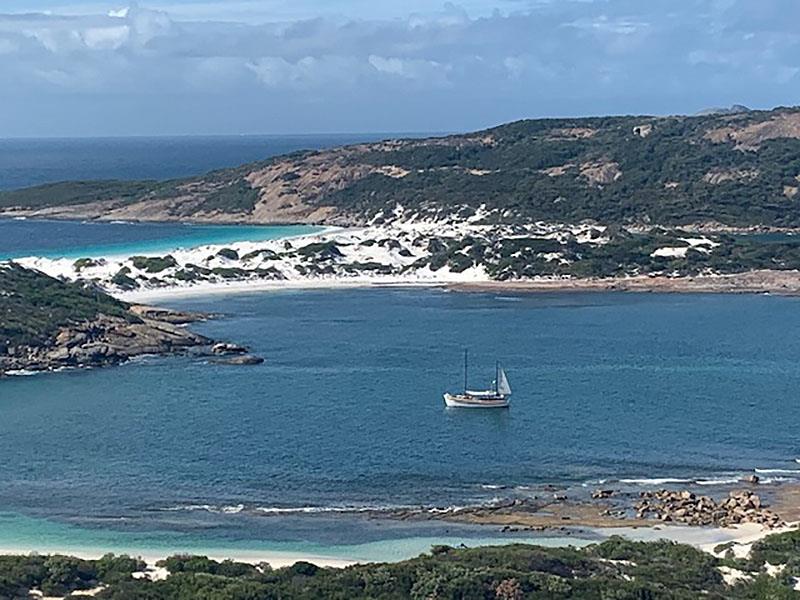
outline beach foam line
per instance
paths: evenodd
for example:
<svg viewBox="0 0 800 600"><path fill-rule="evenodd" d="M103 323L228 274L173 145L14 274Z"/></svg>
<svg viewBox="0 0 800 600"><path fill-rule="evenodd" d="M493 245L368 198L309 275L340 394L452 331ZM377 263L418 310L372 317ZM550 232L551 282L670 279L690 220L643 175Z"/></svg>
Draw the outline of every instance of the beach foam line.
<svg viewBox="0 0 800 600"><path fill-rule="evenodd" d="M334 513L352 513L383 512L392 510L411 509L418 509L420 506L402 505L369 505L335 506L295 506L291 507L273 506L254 506L248 507L244 504L230 505L198 504L184 504L156 509L162 512L207 512L217 514L229 514L254 513L271 515L286 514L311 514Z"/></svg>
<svg viewBox="0 0 800 600"><path fill-rule="evenodd" d="M782 469L778 468L774 469L765 469L757 468L753 470L759 474L796 474L800 475L800 469Z"/></svg>
<svg viewBox="0 0 800 600"><path fill-rule="evenodd" d="M348 513L369 512L381 509L378 509L364 506L360 507L329 507L305 506L303 507L255 507L253 510L258 513L270 515L289 514L313 514L336 513Z"/></svg>
<svg viewBox="0 0 800 600"><path fill-rule="evenodd" d="M650 486L672 484L689 484L696 483L696 479L670 478L633 478L629 479L620 479L619 482L624 484L633 485L639 485Z"/></svg>
<svg viewBox="0 0 800 600"><path fill-rule="evenodd" d="M345 506L323 507L314 506L296 507L255 507L252 511L262 514L272 515L289 514L322 514L329 513L338 514L383 513L400 510L417 510L431 514L445 514L465 509L467 507L458 505L422 507L418 505L363 505L361 506ZM500 499L493 499L492 502L496 502Z"/></svg>
<svg viewBox="0 0 800 600"><path fill-rule="evenodd" d="M798 481L798 478L792 477L775 476L773 477L768 477L761 479L760 483L763 485L767 485L781 483L794 482Z"/></svg>
<svg viewBox="0 0 800 600"><path fill-rule="evenodd" d="M695 484L703 486L728 485L738 484L742 479L738 477L731 477L729 478L707 479L699 479L694 482Z"/></svg>
<svg viewBox="0 0 800 600"><path fill-rule="evenodd" d="M212 513L231 514L237 514L245 510L245 506L242 504L235 505L219 506L207 504L192 504L188 505L182 505L157 509L164 512L190 512L203 511Z"/></svg>
<svg viewBox="0 0 800 600"><path fill-rule="evenodd" d="M216 514L257 514L269 516L282 515L344 514L383 513L401 510L412 510L430 514L446 514L456 512L474 506L472 505L426 506L418 504L392 505L354 505L332 506L247 506L243 504L233 505L195 504L185 504L154 509L161 512L206 512ZM508 499L498 497L494 497L476 505L485 506L491 506Z"/></svg>

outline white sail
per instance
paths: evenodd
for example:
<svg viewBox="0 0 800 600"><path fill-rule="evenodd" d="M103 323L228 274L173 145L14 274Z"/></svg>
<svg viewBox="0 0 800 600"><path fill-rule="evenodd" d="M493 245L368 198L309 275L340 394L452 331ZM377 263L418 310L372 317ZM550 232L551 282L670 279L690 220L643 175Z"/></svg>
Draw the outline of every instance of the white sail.
<svg viewBox="0 0 800 600"><path fill-rule="evenodd" d="M498 375L497 392L501 395L506 396L511 395L512 391L505 373L502 368L498 370Z"/></svg>

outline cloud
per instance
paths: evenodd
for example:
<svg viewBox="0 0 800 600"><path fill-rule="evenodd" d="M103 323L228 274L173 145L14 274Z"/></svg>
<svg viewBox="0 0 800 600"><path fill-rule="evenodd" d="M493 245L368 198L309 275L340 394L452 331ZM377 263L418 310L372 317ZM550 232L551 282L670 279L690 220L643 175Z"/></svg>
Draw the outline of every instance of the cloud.
<svg viewBox="0 0 800 600"><path fill-rule="evenodd" d="M706 106L741 102L761 106L795 103L800 89L800 35L794 26L800 16L800 4L792 0L649 0L471 0L467 5L448 3L432 11L429 2L287 1L156 2L113 7L99 3L35 13L0 14L0 102L0 134L38 133L43 128L60 132L159 133L401 129L463 130L514 118L546 115L694 111ZM106 111L128 115L105 124L92 119Z"/></svg>

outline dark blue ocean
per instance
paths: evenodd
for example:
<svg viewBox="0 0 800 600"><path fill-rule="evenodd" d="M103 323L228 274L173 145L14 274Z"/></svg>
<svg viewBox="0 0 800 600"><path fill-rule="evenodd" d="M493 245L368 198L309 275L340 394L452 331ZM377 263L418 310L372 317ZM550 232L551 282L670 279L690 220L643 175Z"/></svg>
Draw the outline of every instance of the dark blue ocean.
<svg viewBox="0 0 800 600"><path fill-rule="evenodd" d="M201 174L211 170L234 166L300 150L317 149L394 137L390 134L371 134L343 135L175 137L34 139L0 139L0 191L59 181L97 179L167 179ZM37 256L74 258L118 254L164 253L176 248L241 241L258 241L311 232L311 228L216 226L180 224L86 223L46 221L31 222L0 219L0 259Z"/></svg>
<svg viewBox="0 0 800 600"><path fill-rule="evenodd" d="M566 294L515 295L418 289L291 291L174 301L169 306L224 315L195 328L210 336L246 344L267 361L254 368L225 367L194 358L144 359L119 368L15 378L0 383L0 507L10 513L86 527L99 537L117 533L168 532L198 540L245 544L274 540L321 544L366 542L421 533L336 513L339 509L421 505L450 506L537 493L550 482L578 490L603 485L647 485L642 480L675 479L708 483L730 481L756 469L769 481L797 477L800 370L800 299L754 295ZM515 392L509 412L445 410L440 394L461 386L462 347L472 348L472 384L489 383L496 358L504 364Z"/></svg>
<svg viewBox="0 0 800 600"><path fill-rule="evenodd" d="M201 174L211 170L234 166L300 150L319 149L398 136L385 134L300 135L294 136L193 136L171 137L95 138L0 139L0 190L14 189L51 182L96 179L167 179Z"/></svg>

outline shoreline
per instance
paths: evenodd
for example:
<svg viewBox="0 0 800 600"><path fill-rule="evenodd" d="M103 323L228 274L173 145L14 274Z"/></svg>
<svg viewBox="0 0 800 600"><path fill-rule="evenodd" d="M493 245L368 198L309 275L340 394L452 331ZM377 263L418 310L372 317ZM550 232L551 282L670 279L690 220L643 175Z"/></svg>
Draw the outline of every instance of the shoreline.
<svg viewBox="0 0 800 600"><path fill-rule="evenodd" d="M187 286L168 286L124 292L110 292L116 297L127 302L167 301L171 299L293 290L377 289L384 288L423 288L472 293L512 293L521 294L591 292L702 294L771 294L785 296L800 296L800 271L761 270L729 275L669 278L644 276L628 278L491 281L459 281L448 278L436 279L387 278L313 278L290 280L250 280L223 282L209 282Z"/></svg>
<svg viewBox="0 0 800 600"><path fill-rule="evenodd" d="M490 226L469 219L457 222L413 221L347 228L331 226L315 231L260 241L241 241L176 248L161 257L158 252L130 256L114 253L73 260L31 256L14 260L20 264L65 280L90 281L124 301L144 302L182 297L261 292L288 289L325 289L391 287L426 287L471 292L530 293L597 292L726 293L800 295L800 270L774 270L751 263L749 270L724 275L717 272L732 265L683 270L703 274L679 275L677 268L657 261L686 259L688 252L707 258L722 243L704 238L688 238L679 232L670 239L647 242L661 247L649 254L651 263L618 276L613 269L573 271L547 268L529 272L518 265L502 267L498 257L476 259L455 248L474 239L482 253L505 240L532 239L552 252L536 254L536 260L572 265L584 259L571 255L570 244L580 246L590 253L615 242L606 226L529 224L521 229L506 225ZM502 260L512 261L522 250ZM592 277L584 276L591 272L606 273Z"/></svg>
<svg viewBox="0 0 800 600"><path fill-rule="evenodd" d="M0 556L49 555L70 556L85 560L97 560L110 553L117 555L126 555L142 559L151 568L155 568L157 562L176 555L204 556L219 562L230 560L255 565L268 562L274 569L291 566L298 562L310 562L320 567L343 568L356 564L361 564L362 561L300 553L286 553L274 551L227 551L219 549L212 549L207 552L201 550L186 552L177 547L174 552L160 552L156 550L121 548L87 548L67 546L61 547L36 548L27 546L10 547L0 546Z"/></svg>
<svg viewBox="0 0 800 600"><path fill-rule="evenodd" d="M599 527L570 529L574 535L556 534L533 537L497 537L471 538L467 537L399 538L353 545L351 553L344 550L346 545L334 547L343 554L336 553L272 550L267 549L183 547L177 544L172 548L119 545L86 546L70 543L47 545L19 542L15 544L0 544L0 556L53 555L70 556L86 560L96 560L107 554L124 555L142 559L153 570L158 562L172 556L204 556L219 562L229 560L255 565L267 563L274 568L288 567L300 562L308 562L320 567L341 568L359 564L392 563L407 560L429 552L436 545L475 547L496 547L519 544L549 548L570 547L582 547L601 542L613 536L621 536L632 541L643 542L667 541L688 545L716 555L715 547L723 544L747 550L754 543L770 535L796 531L800 523L791 523L776 529L768 529L752 523L729 527L695 527L676 525L645 527L627 526L616 528Z"/></svg>
<svg viewBox="0 0 800 600"><path fill-rule="evenodd" d="M565 280L522 280L508 281L470 282L450 284L449 288L457 291L474 292L499 291L511 291L520 293L567 292L616 292L651 293L771 294L793 296L800 295L800 271L756 270L732 274L676 277L652 276L643 276L620 278L577 279Z"/></svg>

